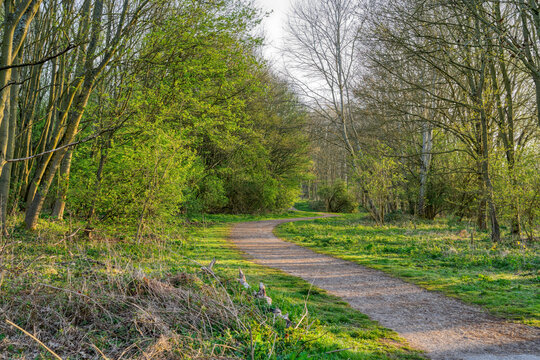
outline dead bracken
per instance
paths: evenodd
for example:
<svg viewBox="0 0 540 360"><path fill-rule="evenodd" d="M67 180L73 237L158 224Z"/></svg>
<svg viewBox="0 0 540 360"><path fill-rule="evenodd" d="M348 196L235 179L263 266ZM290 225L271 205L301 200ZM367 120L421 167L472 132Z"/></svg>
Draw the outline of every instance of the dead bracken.
<svg viewBox="0 0 540 360"><path fill-rule="evenodd" d="M63 287L42 283L31 284L25 279L4 271L5 280L27 286L27 291L19 291L1 299L0 306L2 317L0 324L0 346L0 359L11 360L17 354L22 354L29 359L38 358L39 354L53 354L61 359L177 359L178 354L191 359L242 359L251 346L251 340L241 336L252 326L270 326L266 319L274 319L270 324L282 319L284 323L273 330L289 327L292 323L278 308L272 309L258 307L250 294L226 279L222 279L212 270L215 260L198 273L181 273L161 279L153 277L139 269L127 268L120 274L103 273L89 261L84 281ZM230 337L216 337L218 333L231 333Z"/></svg>

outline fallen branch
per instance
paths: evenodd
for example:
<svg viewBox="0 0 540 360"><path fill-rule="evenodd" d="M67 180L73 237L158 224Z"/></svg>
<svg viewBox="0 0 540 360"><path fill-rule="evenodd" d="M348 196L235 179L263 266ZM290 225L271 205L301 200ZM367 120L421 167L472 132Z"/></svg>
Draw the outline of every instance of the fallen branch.
<svg viewBox="0 0 540 360"><path fill-rule="evenodd" d="M107 357L95 344L91 343L90 345L102 356L104 360L109 360L111 359Z"/></svg>
<svg viewBox="0 0 540 360"><path fill-rule="evenodd" d="M216 277L216 276L212 269L216 262L216 258L214 257L208 266L201 266L201 270L208 272L208 273L214 277Z"/></svg>
<svg viewBox="0 0 540 360"><path fill-rule="evenodd" d="M18 329L28 336L34 340L44 348L50 353L57 359L60 360L64 360L41 341L33 335L31 334L27 331L22 328L11 321L7 319L6 318L6 323Z"/></svg>

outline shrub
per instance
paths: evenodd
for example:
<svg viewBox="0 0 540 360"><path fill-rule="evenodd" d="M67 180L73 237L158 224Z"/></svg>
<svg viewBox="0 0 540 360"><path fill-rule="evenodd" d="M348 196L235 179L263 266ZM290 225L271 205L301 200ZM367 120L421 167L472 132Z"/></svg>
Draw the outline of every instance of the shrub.
<svg viewBox="0 0 540 360"><path fill-rule="evenodd" d="M319 189L318 193L324 203L326 211L332 212L336 212L351 213L356 211L358 207L358 204L355 199L353 194L350 193L347 188L345 182L340 181L331 185L327 185L323 186Z"/></svg>

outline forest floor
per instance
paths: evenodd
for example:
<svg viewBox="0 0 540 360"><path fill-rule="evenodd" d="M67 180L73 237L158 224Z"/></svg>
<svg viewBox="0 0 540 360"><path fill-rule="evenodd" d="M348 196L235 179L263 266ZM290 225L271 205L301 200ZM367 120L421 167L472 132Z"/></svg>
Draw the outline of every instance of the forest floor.
<svg viewBox="0 0 540 360"><path fill-rule="evenodd" d="M421 352L412 349L396 333L381 326L337 297L315 288L308 282L280 271L249 262L227 241L231 228L235 223L307 215L298 211L272 216L246 216L212 215L180 220L136 241L132 236L133 229L101 225L88 235L80 228L85 224L72 221L41 221L36 232L29 232L16 225L22 221L15 219L10 238L0 239L0 359L62 359L66 360L91 359L268 359L273 360L328 359L423 360ZM295 324L287 329L285 322L275 317L266 304L253 298L251 289L247 292L236 280L240 267L254 290L263 281L274 305L287 313ZM201 269L201 265L208 265L215 257L214 276Z"/></svg>
<svg viewBox="0 0 540 360"><path fill-rule="evenodd" d="M388 275L381 271L370 269L354 263L318 253L302 247L278 239L273 233L274 227L292 220L274 220L266 221L243 223L234 227L231 238L234 243L251 258L260 264L282 270L289 274L299 277L345 300L355 308L366 314L383 325L396 331L414 347L427 351L428 356L434 359L486 359L540 359L536 354L540 354L540 329L508 321L494 316L480 308L406 282ZM339 232L328 231L327 237L331 238L339 237ZM319 223L339 221L339 218L316 220ZM285 231L278 232L290 232L290 228L285 227ZM301 225L309 226L307 222Z"/></svg>

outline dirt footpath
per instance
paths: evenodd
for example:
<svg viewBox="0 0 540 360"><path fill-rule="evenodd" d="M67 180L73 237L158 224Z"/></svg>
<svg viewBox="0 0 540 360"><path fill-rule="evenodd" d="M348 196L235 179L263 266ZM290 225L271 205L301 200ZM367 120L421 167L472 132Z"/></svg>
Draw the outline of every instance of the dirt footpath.
<svg viewBox="0 0 540 360"><path fill-rule="evenodd" d="M432 359L451 360L455 359L472 360L540 360L540 329L505 321L490 315L478 307L465 304L460 301L435 292L431 292L388 275L380 271L367 268L357 264L316 253L306 248L283 241L272 235L274 227L285 222L313 219L311 218L251 222L237 224L232 230L231 241L257 263L279 269L312 283L316 286L342 298L353 307L377 321L383 326L398 332L400 336L406 339L412 347L426 351L427 355Z"/></svg>

